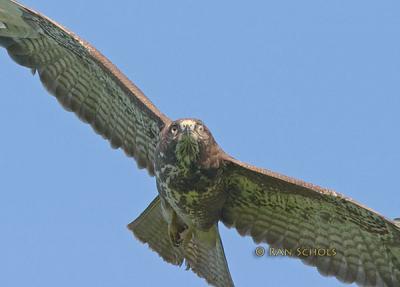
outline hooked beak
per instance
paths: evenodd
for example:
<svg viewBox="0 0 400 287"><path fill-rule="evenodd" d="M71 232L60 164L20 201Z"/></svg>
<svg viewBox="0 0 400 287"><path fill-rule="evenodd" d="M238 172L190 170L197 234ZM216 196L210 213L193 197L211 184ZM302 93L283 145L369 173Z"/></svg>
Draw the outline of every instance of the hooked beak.
<svg viewBox="0 0 400 287"><path fill-rule="evenodd" d="M196 140L197 138L195 132L188 126L186 126L182 132L181 135L180 140L187 140L191 141L192 140Z"/></svg>
<svg viewBox="0 0 400 287"><path fill-rule="evenodd" d="M189 126L186 126L183 132L183 133L185 136L189 136L193 133L192 132Z"/></svg>
<svg viewBox="0 0 400 287"><path fill-rule="evenodd" d="M194 162L196 162L199 156L199 149L198 136L190 127L186 126L179 136L178 141L176 148L176 152L177 158L182 165L188 167Z"/></svg>

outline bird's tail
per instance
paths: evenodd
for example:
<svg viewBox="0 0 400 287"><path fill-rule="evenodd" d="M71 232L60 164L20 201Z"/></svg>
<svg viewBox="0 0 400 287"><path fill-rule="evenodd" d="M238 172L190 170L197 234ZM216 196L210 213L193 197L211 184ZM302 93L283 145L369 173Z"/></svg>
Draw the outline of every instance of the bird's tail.
<svg viewBox="0 0 400 287"><path fill-rule="evenodd" d="M173 246L168 235L168 225L163 216L159 196L157 196L144 211L140 216L128 225L128 229L132 231L136 238L142 242L148 244L150 248L156 252L166 261L172 264L180 266L183 262L183 255L181 250Z"/></svg>
<svg viewBox="0 0 400 287"><path fill-rule="evenodd" d="M171 242L168 232L168 224L164 218L159 196L158 195L138 218L127 226L133 233L137 239L144 243L147 243L151 249L155 251L166 261L172 264L181 266L185 259L187 269L191 269L199 276L206 279L209 284L218 287L234 287L228 267L218 229L217 223L207 231L202 231L195 229L189 229L181 246L176 248Z"/></svg>
<svg viewBox="0 0 400 287"><path fill-rule="evenodd" d="M184 254L187 267L192 269L197 274L201 277L206 279L209 284L219 287L232 287L234 286L227 263L217 224L215 224L211 229L207 231L193 230L191 239L184 243Z"/></svg>

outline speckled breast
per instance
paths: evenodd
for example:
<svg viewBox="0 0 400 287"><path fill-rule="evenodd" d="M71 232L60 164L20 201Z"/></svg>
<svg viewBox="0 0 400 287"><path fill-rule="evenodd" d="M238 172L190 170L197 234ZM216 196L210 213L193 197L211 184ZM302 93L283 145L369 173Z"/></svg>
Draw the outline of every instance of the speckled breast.
<svg viewBox="0 0 400 287"><path fill-rule="evenodd" d="M169 164L161 164L156 167L157 186L160 196L167 201L177 214L186 224L195 226L201 229L208 229L219 219L222 206L225 200L225 195L222 188L222 171L219 169L208 169L194 168L191 170L181 170L176 166Z"/></svg>

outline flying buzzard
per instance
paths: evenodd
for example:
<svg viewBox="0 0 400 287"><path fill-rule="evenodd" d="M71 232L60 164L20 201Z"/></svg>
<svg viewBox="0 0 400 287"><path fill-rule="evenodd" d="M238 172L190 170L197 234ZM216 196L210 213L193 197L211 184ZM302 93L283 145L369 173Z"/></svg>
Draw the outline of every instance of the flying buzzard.
<svg viewBox="0 0 400 287"><path fill-rule="evenodd" d="M315 254L294 253L293 257L297 257L307 264L317 267L321 274L335 277L344 282L354 282L363 286L400 286L400 224L388 219L368 208L336 192L243 163L226 154L217 144L208 128L199 120L191 118L172 120L161 113L116 67L89 44L50 19L15 2L0 0L0 45L6 48L10 56L18 63L31 69L32 73L38 73L43 84L67 110L72 111L110 141L113 147L123 149L127 155L135 158L140 168L146 168L150 175L155 176L159 194L142 214L127 226L139 240L146 243L166 261L179 266L185 262L186 266L215 286L233 286L218 230L218 222L222 221L226 226L236 228L241 235L250 235L255 242L265 242L273 247L287 250L312 249L334 250L334 256L319 256Z"/></svg>

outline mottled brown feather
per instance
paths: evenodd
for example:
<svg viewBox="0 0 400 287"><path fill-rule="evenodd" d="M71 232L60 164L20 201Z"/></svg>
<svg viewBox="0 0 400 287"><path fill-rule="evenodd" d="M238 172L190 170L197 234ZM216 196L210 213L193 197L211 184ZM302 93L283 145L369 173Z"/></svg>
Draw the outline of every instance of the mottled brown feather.
<svg viewBox="0 0 400 287"><path fill-rule="evenodd" d="M225 159L227 200L222 211L222 220L226 226L236 228L241 235L250 235L256 243L265 242L271 246L295 250L299 248L321 248L330 249L335 248L337 254L333 256L317 257L313 256L301 258L304 263L312 266L316 266L321 274L327 276L334 276L343 282L355 282L361 286L400 286L400 228L395 223L372 210L338 193L266 170L248 165L225 155Z"/></svg>
<svg viewBox="0 0 400 287"><path fill-rule="evenodd" d="M80 119L90 124L94 130L109 140L113 148L122 148L126 154L135 158L140 168L147 168L150 174L154 174L153 160L154 152L161 129L171 121L158 110L142 92L106 58L91 45L57 23L42 15L15 2L0 1L0 20L7 28L0 30L0 45L4 46L14 61L39 73L40 79L48 91L57 98L64 108L77 114Z"/></svg>
<svg viewBox="0 0 400 287"><path fill-rule="evenodd" d="M187 266L200 277L204 278L211 285L217 287L235 287L231 277L219 233L218 225L214 225L209 231L203 232L199 230L196 230L190 240L184 244L183 248L184 250L184 255ZM203 237L215 237L215 241L210 246L209 238L205 238Z"/></svg>
<svg viewBox="0 0 400 287"><path fill-rule="evenodd" d="M150 248L159 254L165 261L174 265L181 266L184 260L183 251L179 248L174 247L171 242L168 233L168 225L163 216L159 196L157 196L140 216L128 225L128 229L132 231L136 238L142 242L148 244Z"/></svg>

